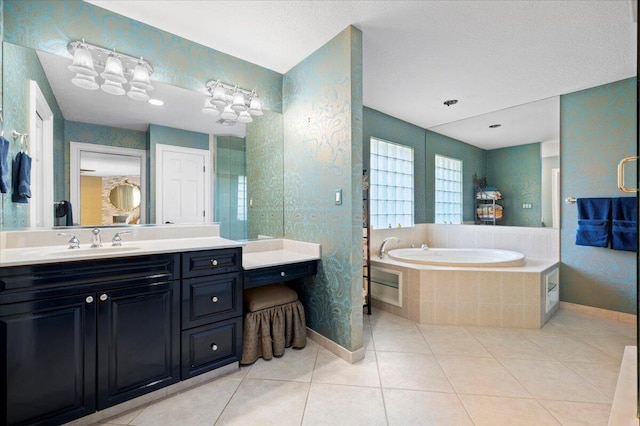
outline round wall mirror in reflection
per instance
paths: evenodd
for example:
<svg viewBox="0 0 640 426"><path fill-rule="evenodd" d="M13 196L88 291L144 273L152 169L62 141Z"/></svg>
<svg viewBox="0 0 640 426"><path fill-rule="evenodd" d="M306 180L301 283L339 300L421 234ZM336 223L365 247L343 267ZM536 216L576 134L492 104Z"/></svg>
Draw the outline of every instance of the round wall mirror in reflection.
<svg viewBox="0 0 640 426"><path fill-rule="evenodd" d="M140 206L141 195L139 186L131 183L126 182L114 186L109 193L109 202L117 209L123 211L130 211Z"/></svg>

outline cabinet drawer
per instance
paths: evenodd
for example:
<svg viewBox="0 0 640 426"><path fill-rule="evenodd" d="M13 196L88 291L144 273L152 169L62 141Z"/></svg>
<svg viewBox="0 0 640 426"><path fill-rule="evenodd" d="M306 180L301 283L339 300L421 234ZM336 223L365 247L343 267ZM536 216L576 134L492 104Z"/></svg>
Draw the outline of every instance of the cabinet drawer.
<svg viewBox="0 0 640 426"><path fill-rule="evenodd" d="M182 328L185 329L233 317L242 315L242 276L240 272L227 274L215 275L204 277L185 279L182 284Z"/></svg>
<svg viewBox="0 0 640 426"><path fill-rule="evenodd" d="M305 262L248 270L244 271L244 288L248 288L275 283L283 282L315 275L317 272L317 260Z"/></svg>
<svg viewBox="0 0 640 426"><path fill-rule="evenodd" d="M225 273L239 271L242 269L242 249L240 248L222 249L186 253L182 255L182 277L195 277L221 273Z"/></svg>
<svg viewBox="0 0 640 426"><path fill-rule="evenodd" d="M182 380L186 379L240 360L241 352L242 316L230 320L222 321L214 324L196 328L182 332Z"/></svg>

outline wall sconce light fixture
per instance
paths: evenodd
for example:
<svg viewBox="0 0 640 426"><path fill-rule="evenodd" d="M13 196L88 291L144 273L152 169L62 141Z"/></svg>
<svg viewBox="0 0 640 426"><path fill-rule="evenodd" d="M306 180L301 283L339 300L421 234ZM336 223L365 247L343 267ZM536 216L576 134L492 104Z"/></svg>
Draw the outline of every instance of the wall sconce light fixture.
<svg viewBox="0 0 640 426"><path fill-rule="evenodd" d="M253 121L253 116L262 116L263 112L261 106L261 102L255 90L250 91L239 87L220 82L220 80L212 80L206 83L206 88L210 95L206 100L203 110L204 113L212 116L220 116L220 122L227 124L232 125L236 122L249 123Z"/></svg>
<svg viewBox="0 0 640 426"><path fill-rule="evenodd" d="M75 77L71 80L73 84L84 89L91 90L101 89L107 93L114 95L126 95L136 100L145 101L150 98L146 91L154 89L149 80L153 70L149 63L141 57L137 58L98 46L87 43L83 41L75 41L68 43L67 49L73 56L73 63L69 66L70 70L76 73ZM100 86L96 80L98 74L104 81ZM128 93L123 86L127 82L130 86ZM102 70L100 75L96 69Z"/></svg>

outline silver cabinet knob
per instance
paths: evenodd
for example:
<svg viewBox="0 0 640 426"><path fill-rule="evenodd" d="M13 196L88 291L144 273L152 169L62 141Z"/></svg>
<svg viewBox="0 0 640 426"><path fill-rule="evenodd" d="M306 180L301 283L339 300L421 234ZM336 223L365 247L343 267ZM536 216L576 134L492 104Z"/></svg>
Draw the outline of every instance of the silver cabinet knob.
<svg viewBox="0 0 640 426"><path fill-rule="evenodd" d="M211 298L212 303L213 302L214 303L218 302L218 297L214 296Z"/></svg>
<svg viewBox="0 0 640 426"><path fill-rule="evenodd" d="M213 350L214 352L218 350L218 347L215 343L211 345L212 352Z"/></svg>
<svg viewBox="0 0 640 426"><path fill-rule="evenodd" d="M93 298L92 296L87 296L85 300L87 301L85 302L89 304L92 303L94 299Z"/></svg>
<svg viewBox="0 0 640 426"><path fill-rule="evenodd" d="M102 301L106 301L108 298L109 297L105 294L101 294L103 295L100 295L100 300Z"/></svg>
<svg viewBox="0 0 640 426"><path fill-rule="evenodd" d="M214 259L213 258L210 262L212 266L216 266L218 265L218 261Z"/></svg>
<svg viewBox="0 0 640 426"><path fill-rule="evenodd" d="M284 271L283 270L280 274L281 277L284 277L286 275Z"/></svg>

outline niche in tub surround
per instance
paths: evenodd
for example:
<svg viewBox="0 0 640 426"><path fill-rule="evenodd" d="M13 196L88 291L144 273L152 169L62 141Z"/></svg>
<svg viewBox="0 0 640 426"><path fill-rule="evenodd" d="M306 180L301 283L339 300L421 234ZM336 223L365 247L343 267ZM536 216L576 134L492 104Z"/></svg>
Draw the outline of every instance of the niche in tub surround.
<svg viewBox="0 0 640 426"><path fill-rule="evenodd" d="M372 230L371 237L372 259L378 258L380 244L387 237L394 236L400 239L400 243L390 242L386 245L387 250L398 248L420 247L423 242L434 248L484 248L510 250L523 253L526 258L555 260L559 262L559 233L557 228L502 227L498 226L467 225L417 224L413 227L382 229Z"/></svg>

